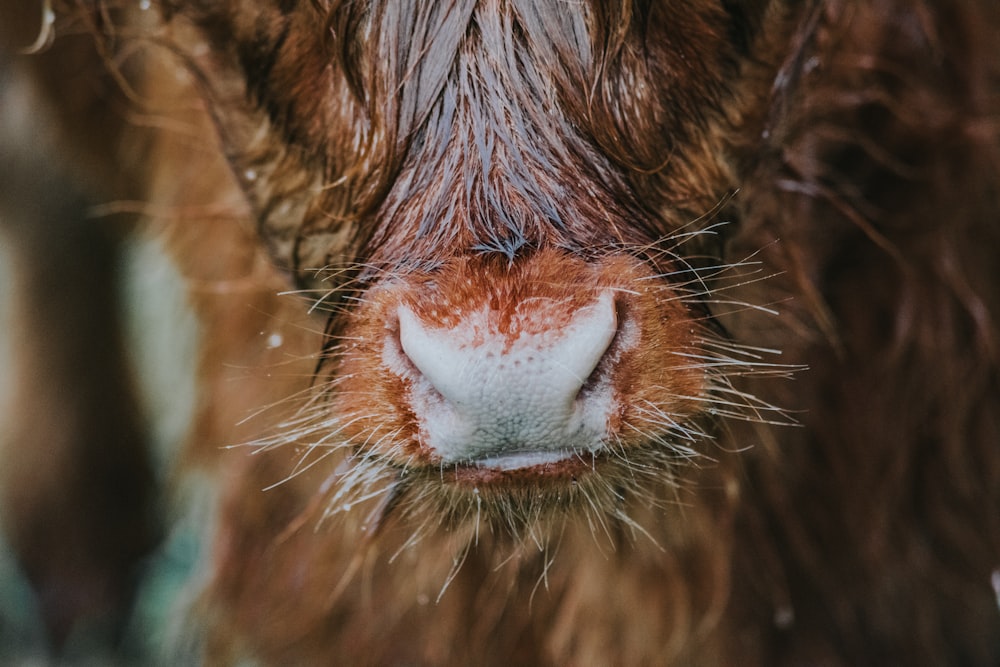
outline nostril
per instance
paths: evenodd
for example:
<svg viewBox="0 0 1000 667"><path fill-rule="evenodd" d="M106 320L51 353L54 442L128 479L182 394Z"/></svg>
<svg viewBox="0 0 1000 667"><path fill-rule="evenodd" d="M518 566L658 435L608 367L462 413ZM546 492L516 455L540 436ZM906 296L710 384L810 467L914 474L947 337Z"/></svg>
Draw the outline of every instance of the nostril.
<svg viewBox="0 0 1000 667"><path fill-rule="evenodd" d="M607 290L600 294L596 301L573 312L572 316L557 332L553 332L554 343L542 352L551 356L550 363L555 373L563 372L567 381L563 398L570 402L574 401L584 388L593 384L593 378L602 361L606 356L618 332L619 324L613 291Z"/></svg>
<svg viewBox="0 0 1000 667"><path fill-rule="evenodd" d="M562 344L556 348L556 363L564 364L564 368L575 378L577 386L574 398L586 387L592 384L594 376L609 350L619 331L618 314L613 291L607 290L601 294L594 304L577 310L565 329Z"/></svg>
<svg viewBox="0 0 1000 667"><path fill-rule="evenodd" d="M593 377L616 337L619 325L613 290L604 290L595 299L573 310L564 303L547 304L543 301L519 304L506 316L485 306L445 325L424 320L416 310L403 304L397 311L400 349L420 376L413 384L413 407L431 446L446 460L467 460L495 456L507 452L574 451L595 449L603 442L610 403L610 385L600 392ZM587 386L586 400L580 395Z"/></svg>

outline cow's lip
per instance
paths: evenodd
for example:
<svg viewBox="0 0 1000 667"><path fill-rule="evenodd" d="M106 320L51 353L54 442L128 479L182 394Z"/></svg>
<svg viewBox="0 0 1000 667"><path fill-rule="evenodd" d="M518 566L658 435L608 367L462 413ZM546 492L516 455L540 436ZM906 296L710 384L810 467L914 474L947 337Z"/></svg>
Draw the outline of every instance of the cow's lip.
<svg viewBox="0 0 1000 667"><path fill-rule="evenodd" d="M474 486L489 485L518 485L527 482L574 482L580 477L594 471L600 458L600 454L588 452L557 451L553 452L537 452L515 453L462 462L447 468L444 472L447 479L457 484Z"/></svg>
<svg viewBox="0 0 1000 667"><path fill-rule="evenodd" d="M559 463L574 458L577 454L571 451L560 451L539 451L517 452L475 459L469 463L480 468L487 468L499 471L509 471L539 467Z"/></svg>

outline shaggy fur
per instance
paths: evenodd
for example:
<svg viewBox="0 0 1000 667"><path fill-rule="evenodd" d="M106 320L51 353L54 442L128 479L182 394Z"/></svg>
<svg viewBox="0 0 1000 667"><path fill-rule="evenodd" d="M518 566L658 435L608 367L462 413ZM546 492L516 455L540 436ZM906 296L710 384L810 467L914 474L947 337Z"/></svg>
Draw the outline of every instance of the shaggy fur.
<svg viewBox="0 0 1000 667"><path fill-rule="evenodd" d="M218 497L195 618L183 630L207 664L400 664L993 665L1000 662L1000 270L1000 6L991 0L572 2L529 0L285 0L268 3L162 0L147 8L81 1L57 6L53 45L41 56L7 56L6 72L32 71L41 102L55 110L57 141L43 159L64 163L65 190L81 199L36 215L36 225L98 213L142 219L171 248L201 322L199 405L177 475L207 478ZM566 319L601 289L617 290L616 316L642 333L642 345L615 352L613 382L626 403L613 417L607 452L574 466L483 474L471 466L440 464L422 442L407 395L413 378L387 373L380 354L400 303L433 322L450 322L487 304L508 329L531 300L552 300L554 317ZM4 443L5 468L56 474L4 476L5 526L35 588L56 641L108 607L122 615L129 605L129 570L150 547L157 526L146 484L132 484L117 501L98 480L109 468L149 476L141 433L118 437L120 454L79 456L115 434L82 428L77 438L51 438L24 412L10 431L44 457ZM20 375L104 382L100 409L129 415L136 401L113 350L98 370L24 362ZM32 7L0 3L7 49L32 42ZM88 75L89 88L64 96L68 59ZM90 607L67 593L66 579L105 591ZM28 338L19 345L39 355L72 341ZM69 415L93 414L93 405L73 394L59 406ZM67 566L60 540L82 554L87 567ZM9 187L0 194L8 212L25 196ZM94 306L94 320L113 333L115 319ZM108 285L83 290L106 307ZM50 495L72 501L62 510L37 501ZM24 404L48 395L26 382Z"/></svg>

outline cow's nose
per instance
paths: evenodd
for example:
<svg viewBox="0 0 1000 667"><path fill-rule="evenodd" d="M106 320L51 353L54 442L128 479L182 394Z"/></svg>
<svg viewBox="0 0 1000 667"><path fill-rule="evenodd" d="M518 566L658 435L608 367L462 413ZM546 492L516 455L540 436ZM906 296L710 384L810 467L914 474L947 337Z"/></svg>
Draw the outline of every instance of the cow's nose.
<svg viewBox="0 0 1000 667"><path fill-rule="evenodd" d="M406 304L398 308L399 349L416 371L411 388L412 407L424 433L426 444L445 462L472 462L505 470L565 459L572 454L600 450L606 438L613 399L605 361L619 327L613 290L599 291L594 300L568 313L535 300L516 304L516 325L504 327L502 316L485 306L446 326L425 321Z"/></svg>

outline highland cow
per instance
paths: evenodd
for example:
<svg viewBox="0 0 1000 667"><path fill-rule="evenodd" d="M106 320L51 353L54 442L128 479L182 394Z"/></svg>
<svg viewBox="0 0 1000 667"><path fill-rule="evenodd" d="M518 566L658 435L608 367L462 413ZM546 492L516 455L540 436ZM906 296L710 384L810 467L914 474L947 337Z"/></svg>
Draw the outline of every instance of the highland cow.
<svg viewBox="0 0 1000 667"><path fill-rule="evenodd" d="M0 214L16 277L15 398L3 436L2 505L6 537L33 587L53 646L67 648L84 633L132 646L148 560L188 496L206 499L200 555L163 660L195 659L206 664L873 665L997 665L1000 654L1000 8L994 0L751 1L338 0L93 2L0 2L3 43ZM127 230L136 227L169 251L198 321L197 392L188 435L166 474L156 472L138 373L124 350L117 258Z"/></svg>

